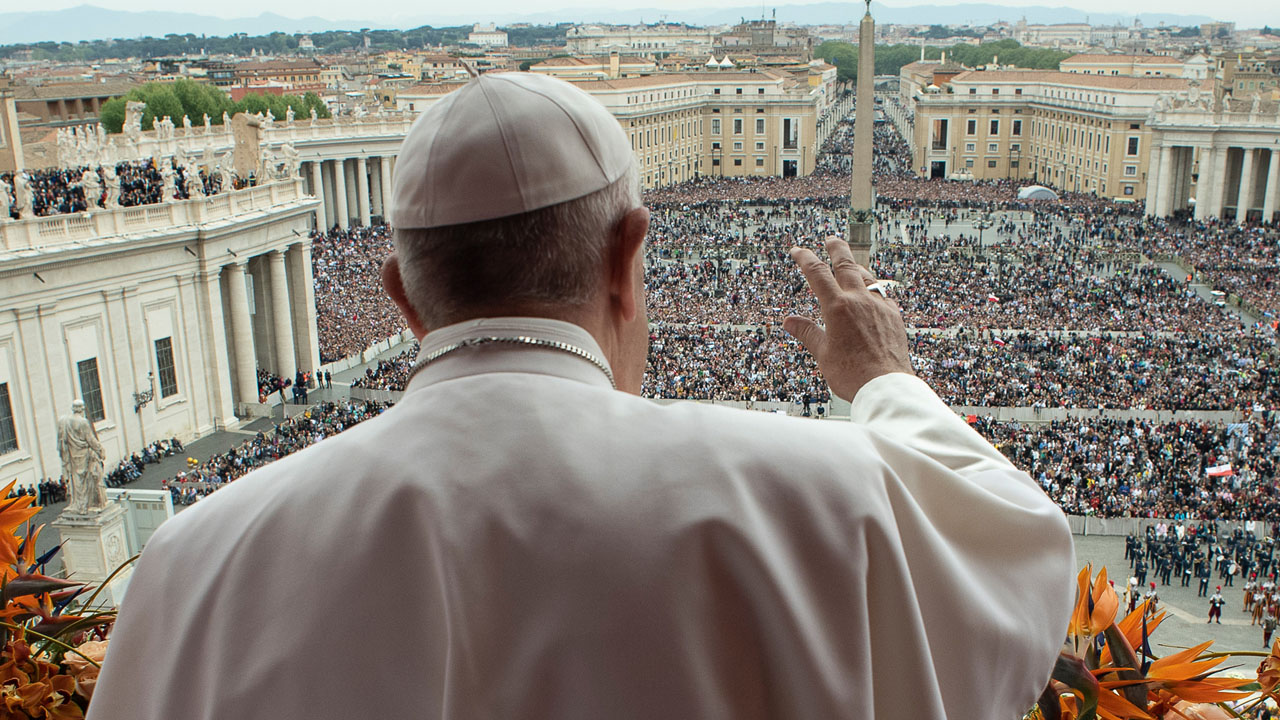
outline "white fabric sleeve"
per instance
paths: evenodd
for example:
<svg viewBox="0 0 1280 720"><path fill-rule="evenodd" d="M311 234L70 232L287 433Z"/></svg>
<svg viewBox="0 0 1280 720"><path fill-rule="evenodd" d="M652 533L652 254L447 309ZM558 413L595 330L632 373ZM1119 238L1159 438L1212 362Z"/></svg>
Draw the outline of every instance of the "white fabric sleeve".
<svg viewBox="0 0 1280 720"><path fill-rule="evenodd" d="M851 404L851 419L933 459L959 474L968 475L986 471L1015 469L1011 462L945 404L923 380L908 373L892 373L872 379L860 389Z"/></svg>

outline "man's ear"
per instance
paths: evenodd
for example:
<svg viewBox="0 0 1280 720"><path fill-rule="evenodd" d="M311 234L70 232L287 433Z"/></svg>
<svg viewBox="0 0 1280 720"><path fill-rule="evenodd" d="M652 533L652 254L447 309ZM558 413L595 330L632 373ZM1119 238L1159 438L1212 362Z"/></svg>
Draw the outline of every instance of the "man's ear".
<svg viewBox="0 0 1280 720"><path fill-rule="evenodd" d="M649 226L650 214L647 208L639 207L627 213L616 225L616 239L610 266L610 296L624 321L633 321L639 312L639 305L643 297L643 272L637 269L642 266L642 255L644 242Z"/></svg>
<svg viewBox="0 0 1280 720"><path fill-rule="evenodd" d="M414 336L420 341L424 338L428 331L425 325L420 319L417 312L408 300L404 287L397 256L394 252L384 262L381 271L381 278L384 289L399 309Z"/></svg>

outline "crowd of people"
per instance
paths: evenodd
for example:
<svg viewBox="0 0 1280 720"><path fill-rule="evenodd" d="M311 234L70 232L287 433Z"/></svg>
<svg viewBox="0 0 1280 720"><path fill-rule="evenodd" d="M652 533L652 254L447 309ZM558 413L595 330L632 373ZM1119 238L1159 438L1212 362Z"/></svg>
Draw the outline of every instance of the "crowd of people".
<svg viewBox="0 0 1280 720"><path fill-rule="evenodd" d="M380 278L381 265L392 249L390 228L384 224L371 227L354 226L346 230L335 227L327 232L315 232L312 236L312 260L319 345L321 361L326 363L358 354L374 344L406 329L403 319L382 288Z"/></svg>
<svg viewBox="0 0 1280 720"><path fill-rule="evenodd" d="M872 271L900 283L893 291L911 330L913 364L947 402L958 406L1233 411L1249 421L1229 425L1201 419L1162 423L1108 417L1024 425L974 417L973 424L1027 471L1070 513L1110 516L1280 519L1280 500L1272 489L1280 429L1257 409L1275 409L1280 398L1272 362L1276 334L1251 326L1195 293L1184 276L1170 275L1147 258L1178 257L1259 307L1270 308L1276 243L1272 230L1145 219L1139 207L1071 193L1052 205L1017 200L1018 183L919 179L910 171L910 154L891 124L876 124L879 249ZM818 308L787 252L793 244L817 248L825 236L845 233L852 128L843 123L829 139L817 172L806 178L706 178L647 193L652 214L645 259L652 347L643 392L654 398L785 402L821 407L831 400L811 357L778 326L788 313L818 317ZM312 253L322 360L349 357L405 328L377 281L382 260L391 250L390 230L382 226L316 233ZM190 499L289 447L291 429L261 437L181 478L174 491ZM417 347L369 367L351 387L403 391Z"/></svg>
<svg viewBox="0 0 1280 720"><path fill-rule="evenodd" d="M1214 410L1280 406L1280 377L1270 363L1276 346L1270 339L1238 330L1233 332L1139 333L1129 334L1107 333L1089 334L961 330L954 333L915 333L910 340L914 368L950 405L990 407L1051 407L1166 410Z"/></svg>
<svg viewBox="0 0 1280 720"><path fill-rule="evenodd" d="M185 200L197 195L213 195L222 191L227 180L237 189L250 184L231 173L211 172L204 168L196 169L189 165L175 164L172 159L122 162L110 167L93 167L53 168L22 171L23 179L30 194L31 213L37 217L79 212L90 209L90 205L105 207L110 197L120 208L160 203L165 198L165 185L170 184L172 199ZM0 174L0 206L11 219L20 219L22 205L18 179L12 172ZM172 181L166 181L166 174L172 177ZM157 163L167 163L167 169Z"/></svg>
<svg viewBox="0 0 1280 720"><path fill-rule="evenodd" d="M384 403L351 401L339 403L321 403L277 425L272 432L262 432L223 453L218 453L163 482L161 486L171 492L175 505L192 504L257 468L304 448L383 412L389 405Z"/></svg>
<svg viewBox="0 0 1280 720"><path fill-rule="evenodd" d="M1104 517L1154 517L1180 519L1280 520L1280 490L1276 486L1276 458L1280 456L1280 424L1272 413L1256 414L1248 422L1228 423L1193 420L1162 422L1101 417L1034 424L999 422L983 417L970 418L975 427L1016 464L1028 472L1068 513Z"/></svg>

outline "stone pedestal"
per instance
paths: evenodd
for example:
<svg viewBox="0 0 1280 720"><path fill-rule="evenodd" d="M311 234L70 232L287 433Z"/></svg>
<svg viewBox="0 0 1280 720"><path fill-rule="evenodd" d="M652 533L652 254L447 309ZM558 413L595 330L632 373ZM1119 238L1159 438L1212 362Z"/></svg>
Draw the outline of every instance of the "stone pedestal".
<svg viewBox="0 0 1280 720"><path fill-rule="evenodd" d="M120 565L128 559L128 540L126 532L124 508L113 502L99 512L81 515L64 512L51 525L58 530L63 543L61 555L67 579L99 585ZM132 570L132 566L119 573L99 597L118 607L123 598Z"/></svg>

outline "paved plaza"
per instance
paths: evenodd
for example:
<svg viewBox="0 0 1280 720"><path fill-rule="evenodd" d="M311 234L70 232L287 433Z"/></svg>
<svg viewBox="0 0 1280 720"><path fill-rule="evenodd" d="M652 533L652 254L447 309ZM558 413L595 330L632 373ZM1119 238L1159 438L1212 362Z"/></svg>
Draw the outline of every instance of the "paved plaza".
<svg viewBox="0 0 1280 720"><path fill-rule="evenodd" d="M1167 654L1171 649L1185 647L1214 639L1214 651L1263 650L1261 626L1250 624L1250 616L1243 612L1243 583L1238 577L1234 587L1222 587L1225 600L1221 624L1206 624L1209 606L1207 598L1197 597L1198 583L1193 577L1187 587L1183 587L1177 576L1171 585L1156 584L1162 608L1170 614L1152 638L1152 649L1158 655ZM1102 566L1106 566L1109 574L1121 588L1130 576L1129 562L1124 559L1124 538L1120 536L1075 536L1077 566L1093 563L1095 575ZM1239 669L1251 673L1258 665L1254 660L1241 661ZM1220 582L1215 572L1210 585L1209 595ZM1148 583L1154 578L1155 573L1148 573Z"/></svg>

